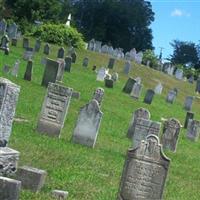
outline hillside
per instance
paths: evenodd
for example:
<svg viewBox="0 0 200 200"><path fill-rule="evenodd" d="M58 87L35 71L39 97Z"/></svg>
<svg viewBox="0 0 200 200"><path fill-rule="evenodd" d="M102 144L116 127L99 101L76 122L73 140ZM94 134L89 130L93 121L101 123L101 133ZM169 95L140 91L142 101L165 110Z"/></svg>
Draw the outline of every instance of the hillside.
<svg viewBox="0 0 200 200"><path fill-rule="evenodd" d="M70 105L64 127L60 139L55 139L40 135L35 131L46 89L41 87L41 83L44 67L41 63L43 44L41 48L40 53L36 53L34 60L32 81L30 82L23 80L26 64L22 57L23 51L21 42L20 40L17 47L11 47L10 56L5 56L0 50L0 63L1 69L5 63L12 66L16 60L20 58L21 62L18 78L4 74L0 69L0 75L8 79L21 86L21 90L16 112L15 118L21 118L29 121L26 122L14 122L11 136L9 146L21 152L20 157L19 166L26 165L46 170L49 174L45 185L41 192L36 194L26 191L22 191L20 200L51 200L50 193L52 189L63 189L69 192L69 200L112 200L116 199L120 179L127 149L131 147L131 143L126 136L130 119L134 110L140 107L148 108L151 113L151 120L161 121L161 118L165 118L176 117L183 125L186 113L183 108L184 98L189 95L196 95L194 91L196 86L183 81L179 81L174 78L144 66L137 65L133 62L133 68L130 75L134 77L140 76L144 85L141 98L138 102L130 98L128 94L122 93L122 89L128 77L122 73L124 65L124 61L118 61L115 65L115 71L119 72L119 80L116 84L113 89L105 88L103 82L96 82L96 75L92 70L92 65L101 66L107 66L109 58L109 56L86 51L77 51L77 63L72 65L71 73L65 72L63 82L64 85L72 88L82 94L80 100L72 99ZM164 199L169 200L200 199L199 187L200 183L200 141L193 143L186 138L186 130L182 129L181 131L176 153L165 152L171 160L170 168L164 194ZM86 104L91 99L93 92L97 87L104 87L105 93L101 108L102 112L104 113L96 145L94 149L89 148L70 142L80 107ZM151 105L144 104L143 99L145 94L145 90L150 88L154 89L159 80L165 86L162 95L156 95ZM175 87L179 89L178 97L173 105L165 103L165 99L168 91ZM200 114L199 109L200 103L196 99L191 110L195 112L195 118L200 120ZM82 67L82 61L85 56L89 57L89 67L86 69ZM54 46L51 52L50 58L56 58L58 47ZM34 46L34 40L31 45Z"/></svg>

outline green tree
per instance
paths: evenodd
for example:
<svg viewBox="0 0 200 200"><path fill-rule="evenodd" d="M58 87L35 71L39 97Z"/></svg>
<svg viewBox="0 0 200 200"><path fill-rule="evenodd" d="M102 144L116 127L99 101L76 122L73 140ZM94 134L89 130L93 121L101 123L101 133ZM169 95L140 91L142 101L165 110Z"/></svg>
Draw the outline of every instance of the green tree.
<svg viewBox="0 0 200 200"><path fill-rule="evenodd" d="M143 63L146 64L148 63L146 62L150 62L150 67L156 69L159 67L158 60L159 62L158 58L153 51L148 49L149 50L146 50L143 54Z"/></svg>

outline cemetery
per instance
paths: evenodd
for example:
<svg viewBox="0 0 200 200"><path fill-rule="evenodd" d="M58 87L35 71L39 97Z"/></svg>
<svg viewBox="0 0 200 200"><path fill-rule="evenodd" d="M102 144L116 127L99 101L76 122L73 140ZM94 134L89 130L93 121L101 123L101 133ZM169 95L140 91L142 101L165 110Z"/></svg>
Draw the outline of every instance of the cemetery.
<svg viewBox="0 0 200 200"><path fill-rule="evenodd" d="M0 200L115 200L159 200L200 199L200 103L200 78L187 81L182 69L176 69L169 63L164 64L162 69L155 69L148 66L143 62L143 51L137 51L134 47L125 53L121 47L116 48L92 38L84 48L76 48L72 45L47 43L39 38L28 36L18 35L18 26L15 22L7 27L6 20L1 20L0 27L1 49L0 54L0 194Z"/></svg>

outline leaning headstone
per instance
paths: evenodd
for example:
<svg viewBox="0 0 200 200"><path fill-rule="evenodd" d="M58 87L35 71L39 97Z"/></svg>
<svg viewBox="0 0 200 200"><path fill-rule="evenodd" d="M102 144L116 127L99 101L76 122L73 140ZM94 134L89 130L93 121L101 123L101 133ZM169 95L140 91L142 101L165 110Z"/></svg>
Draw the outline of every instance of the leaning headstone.
<svg viewBox="0 0 200 200"><path fill-rule="evenodd" d="M72 63L76 63L76 61L77 55L75 51L71 53Z"/></svg>
<svg viewBox="0 0 200 200"><path fill-rule="evenodd" d="M157 85L156 86L154 90L155 94L162 94L163 87L161 83L160 83Z"/></svg>
<svg viewBox="0 0 200 200"><path fill-rule="evenodd" d="M12 38L11 43L11 45L16 47L17 45L17 38Z"/></svg>
<svg viewBox="0 0 200 200"><path fill-rule="evenodd" d="M50 46L47 42L47 44L45 44L43 52L44 54L49 55L50 51Z"/></svg>
<svg viewBox="0 0 200 200"><path fill-rule="evenodd" d="M53 190L52 193L53 198L57 199L58 200L66 200L68 196L68 192L67 191L57 190Z"/></svg>
<svg viewBox="0 0 200 200"><path fill-rule="evenodd" d="M0 144L2 140L3 141L6 141L6 143L8 142L11 134L13 120L14 118L16 106L17 103L20 90L20 86L17 85L8 80L9 79L0 78L0 121Z"/></svg>
<svg viewBox="0 0 200 200"><path fill-rule="evenodd" d="M60 133L64 125L64 123L68 110L73 90L70 88L64 87L64 86L52 83L48 83L47 93L43 103L42 109L38 123L37 128L38 132L47 134L49 136L60 137Z"/></svg>
<svg viewBox="0 0 200 200"><path fill-rule="evenodd" d="M197 141L199 139L200 131L200 121L195 120L191 119L189 119L187 130L187 138L193 141Z"/></svg>
<svg viewBox="0 0 200 200"><path fill-rule="evenodd" d="M83 65L82 63L83 67L88 67L89 57L88 59L87 57L83 59Z"/></svg>
<svg viewBox="0 0 200 200"><path fill-rule="evenodd" d="M26 69L24 76L24 80L31 81L32 79L33 64L33 61L31 60L29 60L27 64Z"/></svg>
<svg viewBox="0 0 200 200"><path fill-rule="evenodd" d="M70 56L66 56L65 59L65 71L70 72L71 70L72 58Z"/></svg>
<svg viewBox="0 0 200 200"><path fill-rule="evenodd" d="M167 97L166 98L166 102L173 104L173 102L174 102L177 95L177 94L174 90L170 90L168 93Z"/></svg>
<svg viewBox="0 0 200 200"><path fill-rule="evenodd" d="M21 183L22 189L26 189L30 190L34 192L39 192L43 186L44 185L47 174L47 172L43 170L27 166L22 166L24 167L19 167L16 174L16 179L20 181L21 181Z"/></svg>
<svg viewBox="0 0 200 200"><path fill-rule="evenodd" d="M29 39L27 38L23 38L23 48L27 49L28 47L29 49Z"/></svg>
<svg viewBox="0 0 200 200"><path fill-rule="evenodd" d="M144 101L144 103L149 104L151 104L154 96L155 94L154 90L150 89L148 89L145 96Z"/></svg>
<svg viewBox="0 0 200 200"><path fill-rule="evenodd" d="M11 75L15 77L17 77L19 69L20 60L17 60L14 65L11 71Z"/></svg>
<svg viewBox="0 0 200 200"><path fill-rule="evenodd" d="M114 58L110 58L109 60L108 67L109 69L113 69L114 68L115 60Z"/></svg>
<svg viewBox="0 0 200 200"><path fill-rule="evenodd" d="M0 177L0 199L3 200L19 200L19 198L21 187L21 182L16 180L4 177Z"/></svg>
<svg viewBox="0 0 200 200"><path fill-rule="evenodd" d="M95 145L98 133L100 127L101 119L103 114L100 110L100 107L98 102L94 99L89 103L85 105L85 106L81 108L77 122L74 130L73 137L72 139L74 143L77 143L88 146L93 148Z"/></svg>
<svg viewBox="0 0 200 200"><path fill-rule="evenodd" d="M7 25L7 21L6 23L5 19L2 19L0 22L0 35L4 35L6 33Z"/></svg>
<svg viewBox="0 0 200 200"><path fill-rule="evenodd" d="M191 110L194 97L192 96L187 96L185 100L184 107L185 110L190 111Z"/></svg>
<svg viewBox="0 0 200 200"><path fill-rule="evenodd" d="M105 87L109 88L113 88L114 81L111 79L109 79L105 78Z"/></svg>
<svg viewBox="0 0 200 200"><path fill-rule="evenodd" d="M130 94L132 90L134 83L135 85L136 80L131 77L130 76L126 83L123 89L123 92Z"/></svg>
<svg viewBox="0 0 200 200"><path fill-rule="evenodd" d="M135 99L139 99L141 92L142 88L142 84L140 84L136 82L133 86L132 90L130 94L131 97Z"/></svg>
<svg viewBox="0 0 200 200"><path fill-rule="evenodd" d="M162 141L163 148L170 150L174 152L176 151L176 148L181 127L181 125L179 121L173 118L171 119L170 119L164 122L163 132L161 141Z"/></svg>
<svg viewBox="0 0 200 200"><path fill-rule="evenodd" d="M3 70L4 73L7 74L10 72L11 68L9 65L4 65Z"/></svg>
<svg viewBox="0 0 200 200"><path fill-rule="evenodd" d="M58 48L57 58L60 58L64 59L65 50L62 46L59 50Z"/></svg>
<svg viewBox="0 0 200 200"><path fill-rule="evenodd" d="M17 35L17 31L18 27L15 23L11 23L13 24L10 24L7 31L8 33L8 35L10 39L15 38L16 38Z"/></svg>
<svg viewBox="0 0 200 200"><path fill-rule="evenodd" d="M120 184L119 192L118 195L117 200L161 200L162 197L170 163L170 161L163 152L162 147L159 141L159 138L155 135L149 135L140 144L137 148L128 150L126 160L124 166Z"/></svg>
<svg viewBox="0 0 200 200"><path fill-rule="evenodd" d="M41 42L38 38L35 43L34 51L37 52L39 52L41 46Z"/></svg>
<svg viewBox="0 0 200 200"><path fill-rule="evenodd" d="M140 118L148 120L150 119L150 113L147 109L141 108L138 109L133 113L132 118L130 122L128 130L127 135L128 138L132 138L134 134L135 124L137 119Z"/></svg>
<svg viewBox="0 0 200 200"><path fill-rule="evenodd" d="M99 87L100 88L98 88L94 91L92 99L95 99L99 104L100 106L101 104L103 99L104 93L104 89Z"/></svg>
<svg viewBox="0 0 200 200"><path fill-rule="evenodd" d="M192 112L187 112L185 119L184 128L186 129L188 125L189 120L194 118L194 113Z"/></svg>
<svg viewBox="0 0 200 200"><path fill-rule="evenodd" d="M124 70L124 74L128 75L131 69L131 62L130 61L126 61L124 68L123 72Z"/></svg>
<svg viewBox="0 0 200 200"><path fill-rule="evenodd" d="M116 72L112 74L111 78L114 82L118 81L119 77L118 73Z"/></svg>

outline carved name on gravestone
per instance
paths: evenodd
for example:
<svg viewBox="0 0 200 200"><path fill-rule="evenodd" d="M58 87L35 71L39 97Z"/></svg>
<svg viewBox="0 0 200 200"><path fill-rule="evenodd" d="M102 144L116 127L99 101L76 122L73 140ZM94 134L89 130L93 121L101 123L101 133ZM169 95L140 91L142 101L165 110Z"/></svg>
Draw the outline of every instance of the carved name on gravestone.
<svg viewBox="0 0 200 200"><path fill-rule="evenodd" d="M47 42L47 44L45 44L43 52L44 54L49 55L50 51L50 46Z"/></svg>
<svg viewBox="0 0 200 200"><path fill-rule="evenodd" d="M59 50L58 48L57 58L62 58L63 59L64 58L65 50L62 46Z"/></svg>
<svg viewBox="0 0 200 200"><path fill-rule="evenodd" d="M159 122L149 120L141 118L137 118L135 121L134 132L132 139L133 139L133 147L137 147L140 143L141 141L145 139L147 135L153 134L157 136L159 136L160 129L161 127L161 123Z"/></svg>
<svg viewBox="0 0 200 200"><path fill-rule="evenodd" d="M65 59L65 71L70 72L71 70L72 58L70 56L66 56Z"/></svg>
<svg viewBox="0 0 200 200"><path fill-rule="evenodd" d="M23 38L23 48L27 49L28 47L29 49L29 39L27 38Z"/></svg>
<svg viewBox="0 0 200 200"><path fill-rule="evenodd" d="M188 125L189 120L194 118L194 113L192 112L187 112L185 119L184 128L186 129Z"/></svg>
<svg viewBox="0 0 200 200"><path fill-rule="evenodd" d="M87 57L83 59L83 65L82 63L83 67L88 67L89 57L88 59Z"/></svg>
<svg viewBox="0 0 200 200"><path fill-rule="evenodd" d="M20 60L17 60L14 65L12 69L11 74L12 76L17 77L19 69Z"/></svg>
<svg viewBox="0 0 200 200"><path fill-rule="evenodd" d="M150 113L147 109L141 108L138 109L133 113L132 118L129 125L127 136L128 138L132 138L134 134L136 120L139 118L142 118L148 120L150 119Z"/></svg>
<svg viewBox="0 0 200 200"><path fill-rule="evenodd" d="M90 147L94 147L96 142L97 137L100 126L101 120L103 114L100 110L100 107L98 102L94 99L83 107L82 107L79 113L79 116L74 130L73 137L72 139L74 143L77 143L85 145Z"/></svg>
<svg viewBox="0 0 200 200"><path fill-rule="evenodd" d="M166 100L166 102L173 104L173 102L174 102L177 95L176 91L172 90L171 89L168 93Z"/></svg>
<svg viewBox="0 0 200 200"><path fill-rule="evenodd" d="M136 80L131 77L130 76L126 83L123 89L123 92L130 94L132 90L133 86L136 82Z"/></svg>
<svg viewBox="0 0 200 200"><path fill-rule="evenodd" d="M99 87L100 88L98 88L94 91L92 99L95 99L99 104L100 106L101 104L103 99L104 93L104 89Z"/></svg>
<svg viewBox="0 0 200 200"><path fill-rule="evenodd" d="M29 60L27 64L26 69L24 76L24 80L31 81L32 77L33 65L33 61L31 60Z"/></svg>
<svg viewBox="0 0 200 200"><path fill-rule="evenodd" d="M176 148L181 127L181 125L179 121L173 118L168 120L164 123L162 138L161 140L162 142L163 148L168 149L174 152L176 151Z"/></svg>
<svg viewBox="0 0 200 200"><path fill-rule="evenodd" d="M17 31L18 27L15 23L11 23L13 24L9 25L8 29L7 33L8 31L8 35L10 39L15 38L16 38L17 34Z"/></svg>
<svg viewBox="0 0 200 200"><path fill-rule="evenodd" d="M163 152L162 147L157 136L153 135L150 135L141 142L138 148L128 150L128 151L121 179L119 191L117 200L161 200L163 193L166 180L170 163L170 161Z"/></svg>
<svg viewBox="0 0 200 200"><path fill-rule="evenodd" d="M133 86L132 90L130 94L131 97L135 99L139 99L139 98L141 94L142 86L143 85L136 82Z"/></svg>
<svg viewBox="0 0 200 200"><path fill-rule="evenodd" d="M187 138L193 141L197 141L199 139L200 131L200 121L195 120L191 119L189 119L187 131Z"/></svg>
<svg viewBox="0 0 200 200"><path fill-rule="evenodd" d="M114 58L110 58L109 60L108 67L109 69L113 69L114 68L115 60Z"/></svg>
<svg viewBox="0 0 200 200"><path fill-rule="evenodd" d="M4 35L6 31L7 25L7 21L6 23L5 19L2 19L0 22L0 35Z"/></svg>
<svg viewBox="0 0 200 200"><path fill-rule="evenodd" d="M184 105L184 109L188 111L190 111L191 110L194 97L192 96L187 96L185 99Z"/></svg>
<svg viewBox="0 0 200 200"><path fill-rule="evenodd" d="M144 101L144 103L149 104L151 104L153 100L153 98L155 94L154 90L150 89L148 89L145 96Z"/></svg>
<svg viewBox="0 0 200 200"><path fill-rule="evenodd" d="M67 114L73 90L70 88L65 87L57 84L51 83L50 82L47 89L47 93L44 100L41 113L40 118L38 122L37 130L42 133L46 133L47 135L52 136L59 137L60 135L61 129L63 128L65 119Z"/></svg>
<svg viewBox="0 0 200 200"><path fill-rule="evenodd" d="M17 103L20 90L20 86L17 85L6 79L2 78L0 78L0 144L2 140L8 142L11 134L13 118L14 118L16 106Z"/></svg>

